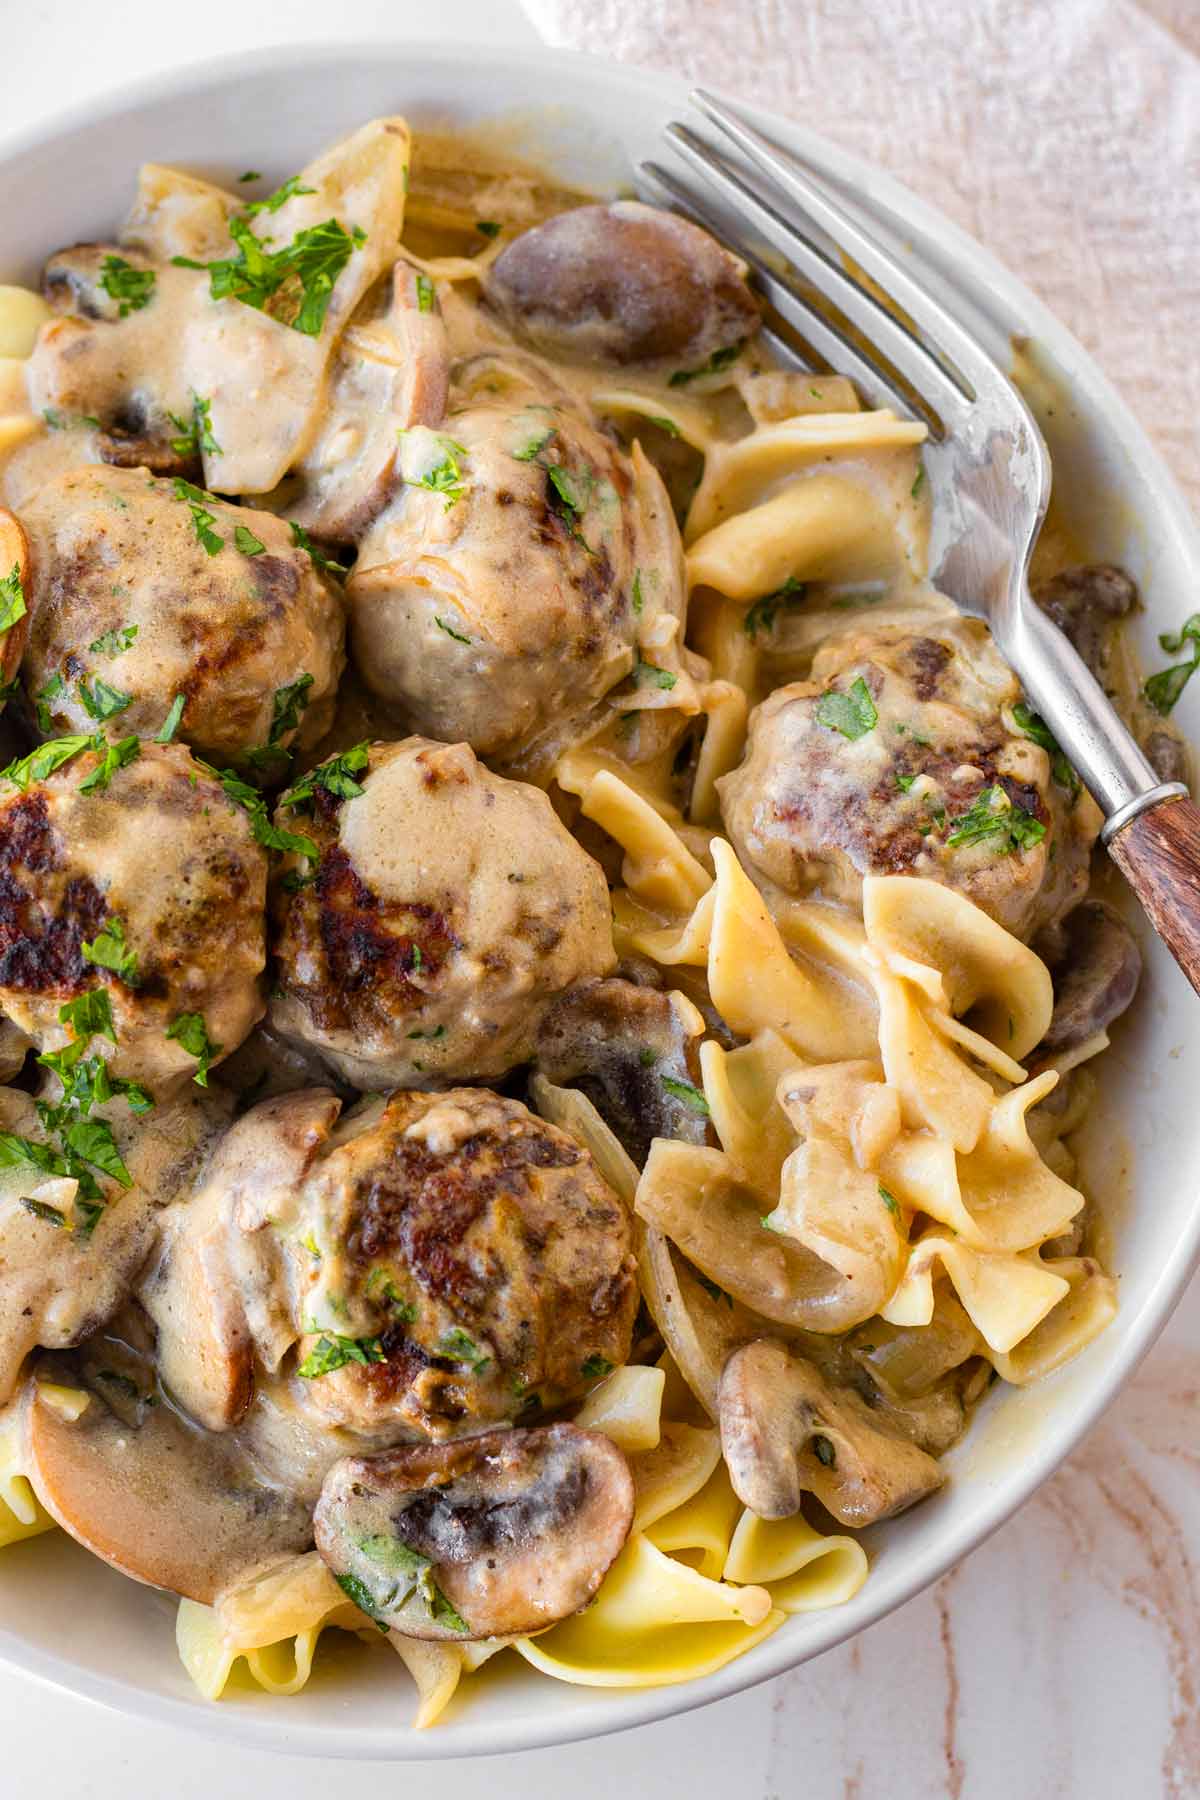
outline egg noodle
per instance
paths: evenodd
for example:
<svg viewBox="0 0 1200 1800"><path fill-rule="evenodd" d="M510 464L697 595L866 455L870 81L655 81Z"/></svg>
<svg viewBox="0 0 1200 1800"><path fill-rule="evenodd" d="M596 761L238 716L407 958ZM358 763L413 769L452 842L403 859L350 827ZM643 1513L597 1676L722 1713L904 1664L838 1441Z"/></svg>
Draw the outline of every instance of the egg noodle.
<svg viewBox="0 0 1200 1800"><path fill-rule="evenodd" d="M655 1136L639 1167L589 1087L535 1073L527 1091L534 1110L581 1145L634 1218L640 1288L653 1336L642 1358L612 1370L565 1414L623 1451L635 1486L632 1530L589 1606L534 1635L451 1642L414 1638L368 1620L315 1550L277 1555L214 1599L179 1602L178 1653L201 1694L218 1700L236 1668L274 1696L304 1688L324 1631L336 1629L398 1654L418 1688L417 1726L431 1725L485 1661L503 1652L560 1681L618 1688L681 1682L718 1670L800 1613L845 1604L867 1579L868 1557L853 1531L938 1485L937 1464L992 1381L1028 1384L1077 1355L1114 1316L1116 1286L1094 1255L1071 1142L1093 1091L1087 1063L1109 1043L1102 1026L1064 1050L1045 1048L1056 996L1047 964L1030 946L1036 901L1078 844L1084 869L1098 817L1076 781L1052 787L1052 751L1010 727L1019 692L980 625L963 619L925 576L929 518L920 457L925 428L885 410L864 410L845 378L777 369L750 343L701 370L635 372L520 352L480 300L480 277L515 237L579 200L551 183L407 131L384 164L365 139L351 168L332 152L300 178L327 198L352 191L370 250L344 295L342 335L300 339L287 379L331 380L332 359L371 354L371 321L354 310L400 249L407 277L431 284L455 363L475 358L496 403L528 409L540 379L553 406L578 406L627 452L636 482L664 480L682 527L641 543L634 590L641 621L623 678L500 764L549 791L558 815L609 875L614 951L636 980L668 994L691 1081L667 1078L696 1127L687 1137ZM840 821L813 814L820 880L789 881L783 838L738 810L755 757L773 780L783 752L765 736L785 689L837 702L818 748L825 758L868 756L920 736L920 713L863 684L874 641L882 661L914 637L934 644L955 679L983 694L1014 740L1013 778L1048 797L1040 826L998 844L986 816L965 882L948 878L944 799L932 778L882 764L861 780L868 808L880 780L911 831L928 833L929 859L856 873L833 855ZM722 1449L724 1375L735 1352L764 1339L778 1345L802 1386L795 1456L805 1509L762 1517L737 1497ZM0 479L16 511L50 473L62 442L27 402L24 360L49 311L32 291L0 288ZM143 172L127 240L142 250L195 252L199 218L218 242L238 197L156 165ZM23 1440L19 1401L0 1415L0 1546L52 1529ZM229 493L267 491L285 466L256 469L235 408L213 406ZM66 1383L56 1402L68 1415L103 1403ZM854 775L831 804L845 817L855 805ZM452 474L469 484L474 463L464 451Z"/></svg>

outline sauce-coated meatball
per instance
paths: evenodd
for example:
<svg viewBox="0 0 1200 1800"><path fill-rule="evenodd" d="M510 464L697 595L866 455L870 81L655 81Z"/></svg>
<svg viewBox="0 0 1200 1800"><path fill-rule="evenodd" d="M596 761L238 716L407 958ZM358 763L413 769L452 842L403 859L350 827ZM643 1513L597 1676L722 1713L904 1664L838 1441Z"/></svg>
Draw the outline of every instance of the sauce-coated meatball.
<svg viewBox="0 0 1200 1800"><path fill-rule="evenodd" d="M663 482L636 446L631 457L565 408L479 406L453 416L446 434L414 429L403 439L403 485L364 539L348 588L353 655L365 682L412 728L445 741L467 740L478 752L512 762L552 728L584 713L633 670L642 645L647 663L675 665L683 599L681 548Z"/></svg>
<svg viewBox="0 0 1200 1800"><path fill-rule="evenodd" d="M591 1157L572 1138L515 1102L481 1089L461 1088L438 1095L402 1091L349 1117L311 1168L298 1197L295 1228L320 1259L308 1257L310 1289L299 1298L306 1322L319 1325L298 1346L308 1399L330 1420L364 1432L450 1437L580 1398L597 1375L627 1360L638 1296L631 1224L626 1208L601 1177ZM319 1347L329 1333L371 1344L369 1353L317 1374L324 1362L339 1362Z"/></svg>
<svg viewBox="0 0 1200 1800"><path fill-rule="evenodd" d="M417 738L371 747L368 764L351 779L362 793L340 798L316 778L310 816L282 804L277 819L285 829L307 833L320 851L313 878L298 887L285 875L277 901L278 996L272 1004L272 1025L286 1036L312 1044L356 1086L431 1085L465 1077L492 1079L530 1057L542 1012L554 997L578 978L607 973L614 965L609 900L602 871L562 826L543 792L489 772L466 745L449 746Z"/></svg>
<svg viewBox="0 0 1200 1800"><path fill-rule="evenodd" d="M92 731L101 720L116 732L152 735L162 727L179 695L184 699L177 733L209 761L278 773L288 745L311 746L328 726L344 661L343 604L332 583L293 542L286 522L266 513L227 505L141 471L90 466L71 470L40 490L21 511L32 561L32 628L24 668L25 689L46 733Z"/></svg>
<svg viewBox="0 0 1200 1800"><path fill-rule="evenodd" d="M1099 816L1063 762L1024 734L1012 716L1020 689L982 627L953 620L916 636L897 628L849 632L824 644L813 664L812 679L779 688L752 715L745 760L718 783L725 825L746 867L756 878L795 894L817 889L827 897L855 905L867 873L907 873L947 882L1024 940L1063 914L1082 896Z"/></svg>
<svg viewBox="0 0 1200 1800"><path fill-rule="evenodd" d="M108 1058L111 1073L150 1085L191 1074L238 1045L264 1011L259 978L265 962L266 855L254 840L248 814L227 798L219 782L199 769L184 746L143 744L133 760L105 772L117 753L82 748L42 780L18 768L18 781L0 778L0 1008L44 1051L70 1043L73 1029L58 1016L63 1005L100 986L107 990L116 1043L98 1035L92 1045ZM203 1037L212 1055L197 1053Z"/></svg>

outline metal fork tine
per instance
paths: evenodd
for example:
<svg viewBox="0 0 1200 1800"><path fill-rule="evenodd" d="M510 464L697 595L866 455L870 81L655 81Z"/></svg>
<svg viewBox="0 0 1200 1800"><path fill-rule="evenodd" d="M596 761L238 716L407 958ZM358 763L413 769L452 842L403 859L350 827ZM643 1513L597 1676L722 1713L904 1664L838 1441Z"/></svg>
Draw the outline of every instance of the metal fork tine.
<svg viewBox="0 0 1200 1800"><path fill-rule="evenodd" d="M999 371L966 330L910 276L902 264L836 202L817 173L780 150L738 114L704 90L696 89L691 94L692 103L757 166L805 210L809 217L873 279L908 315L925 338L923 347L950 376L958 375L968 398L975 399L975 390L991 384Z"/></svg>
<svg viewBox="0 0 1200 1800"><path fill-rule="evenodd" d="M871 294L850 277L825 252L811 243L708 145L686 127L675 123L667 126L665 136L690 165L744 215L749 215L769 243L801 271L818 292L826 296L928 403L943 420L961 419L968 401L961 388L906 325L902 324Z"/></svg>
<svg viewBox="0 0 1200 1800"><path fill-rule="evenodd" d="M907 412L915 410L911 400L897 391L887 371L863 354L862 349L833 323L815 310L732 229L727 218L715 216L675 175L653 162L640 165L642 178L666 194L672 203L708 229L745 260L754 273L766 298L777 312L832 371L848 375L862 388L868 400L876 404L897 405ZM942 436L941 421L921 408L921 414L936 435Z"/></svg>

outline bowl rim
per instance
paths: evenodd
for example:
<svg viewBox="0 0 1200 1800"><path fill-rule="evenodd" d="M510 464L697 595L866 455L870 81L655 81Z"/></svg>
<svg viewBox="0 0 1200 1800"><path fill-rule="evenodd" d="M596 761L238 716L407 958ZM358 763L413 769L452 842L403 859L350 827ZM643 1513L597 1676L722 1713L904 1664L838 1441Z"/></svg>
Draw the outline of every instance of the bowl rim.
<svg viewBox="0 0 1200 1800"><path fill-rule="evenodd" d="M680 1715L771 1680L866 1629L922 1591L994 1533L1072 1453L1137 1368L1163 1329L1200 1260L1200 1207L1154 1277L1135 1316L1126 1319L1118 1351L1070 1420L1046 1431L1019 1466L983 1494L970 1515L906 1560L902 1572L869 1584L849 1623L840 1623L847 1609L829 1609L819 1643L796 1644L786 1625L752 1651L699 1680L674 1686L606 1690L621 1703L602 1714L463 1723L442 1732L415 1734L407 1724L360 1730L353 1738L298 1719L295 1708L234 1709L152 1692L128 1680L77 1667L0 1624L0 1665L111 1710L254 1748L336 1759L425 1762L507 1753L582 1741ZM1132 411L1088 353L1033 292L966 231L890 175L802 124L732 95L737 108L783 140L801 144L816 168L843 183L867 212L914 229L914 242L949 257L950 266L1069 364L1072 382L1111 423L1115 440L1135 457L1155 498L1155 530L1171 534L1182 560L1200 573L1200 529L1172 472ZM329 76L338 65L395 63L399 91L414 67L461 69L464 47L446 40L366 35L359 39L287 43L229 52L152 72L73 102L35 124L0 136L0 170L74 132L118 119L160 102L197 96L221 84L290 76L318 66ZM660 107L685 108L691 83L680 77L538 44L486 46L479 53L487 64L527 76L531 62L567 77L606 78Z"/></svg>

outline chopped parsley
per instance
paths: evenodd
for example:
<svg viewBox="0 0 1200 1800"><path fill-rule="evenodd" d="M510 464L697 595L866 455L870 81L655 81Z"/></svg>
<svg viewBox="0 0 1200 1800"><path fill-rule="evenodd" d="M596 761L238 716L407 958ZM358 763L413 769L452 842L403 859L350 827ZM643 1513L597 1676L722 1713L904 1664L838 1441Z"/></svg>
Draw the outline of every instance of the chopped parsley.
<svg viewBox="0 0 1200 1800"><path fill-rule="evenodd" d="M895 1216L899 1216L899 1206L897 1200L881 1182L877 1184L879 1196L887 1210Z"/></svg>
<svg viewBox="0 0 1200 1800"><path fill-rule="evenodd" d="M587 508L590 491L590 477L579 477L560 464L547 464L546 469L548 481L564 507L578 519Z"/></svg>
<svg viewBox="0 0 1200 1800"><path fill-rule="evenodd" d="M360 226L348 233L334 217L297 233L291 244L271 252L251 229L250 211L276 210L269 201L256 203L229 221L229 234L238 254L206 263L179 256L172 259L176 265L209 273L212 300L233 299L263 312L304 335L317 336L321 332L336 282L354 251L367 240Z"/></svg>
<svg viewBox="0 0 1200 1800"><path fill-rule="evenodd" d="M1046 750L1050 757L1053 778L1073 795L1080 791L1081 783L1079 777L1059 745L1053 733L1043 719L1023 702L1019 702L1012 708L1014 721L1023 734Z"/></svg>
<svg viewBox="0 0 1200 1800"><path fill-rule="evenodd" d="M314 566L323 572L341 575L348 573L346 566L328 557L318 548L314 546L305 528L293 520L288 522L293 544L307 553Z"/></svg>
<svg viewBox="0 0 1200 1800"><path fill-rule="evenodd" d="M111 1005L107 990L103 986L89 991L59 1007L59 1022L70 1027L75 1037L85 1039L95 1035L103 1036L115 1044L117 1040L111 1013Z"/></svg>
<svg viewBox="0 0 1200 1800"><path fill-rule="evenodd" d="M644 599L641 580L641 572L639 567L634 573L631 588L631 600L633 613L638 616L642 614L644 606Z"/></svg>
<svg viewBox="0 0 1200 1800"><path fill-rule="evenodd" d="M418 307L418 311L424 315L433 311L435 300L435 289L432 280L423 273L418 273L415 281Z"/></svg>
<svg viewBox="0 0 1200 1800"><path fill-rule="evenodd" d="M917 777L911 774L905 774L897 772L895 776L896 785L899 790L906 793L910 791L916 781Z"/></svg>
<svg viewBox="0 0 1200 1800"><path fill-rule="evenodd" d="M99 285L112 298L118 301L119 317L123 319L131 313L146 308L154 294L156 278L154 270L138 270L125 259L115 255L108 255L102 263Z"/></svg>
<svg viewBox="0 0 1200 1800"><path fill-rule="evenodd" d="M362 785L353 777L368 766L369 758L369 743L364 741L350 749L331 758L308 772L281 797L280 804L293 809L312 801L319 786L338 799L359 797L364 791Z"/></svg>
<svg viewBox="0 0 1200 1800"><path fill-rule="evenodd" d="M364 1291L369 1299L379 1297L387 1307L395 1321L407 1324L415 1322L419 1312L416 1304L405 1299L384 1267L377 1265L370 1270Z"/></svg>
<svg viewBox="0 0 1200 1800"><path fill-rule="evenodd" d="M462 496L464 488L461 460L467 456L466 448L447 436L434 434L442 453L440 460L419 476L404 476L408 484L443 496L446 510L450 510Z"/></svg>
<svg viewBox="0 0 1200 1800"><path fill-rule="evenodd" d="M216 517L207 504L215 501L215 496L177 476L173 482L174 497L188 505L197 539L210 557L216 554L224 547L224 540L213 528L216 523Z"/></svg>
<svg viewBox="0 0 1200 1800"><path fill-rule="evenodd" d="M354 1577L349 1578L366 1598L367 1604L357 1597L354 1602L381 1624L380 1612L395 1610L415 1594L421 1598L431 1619L465 1635L469 1628L433 1580L431 1559L412 1549L390 1533L369 1535L357 1540L357 1547L368 1560L392 1579L389 1592L377 1596L361 1581Z"/></svg>
<svg viewBox="0 0 1200 1800"><path fill-rule="evenodd" d="M730 366L740 354L745 340L740 340L735 344L715 350L706 363L692 370L678 370L672 373L668 382L669 387L681 387L710 374L721 372Z"/></svg>
<svg viewBox="0 0 1200 1800"><path fill-rule="evenodd" d="M262 178L262 172L253 170L247 170L238 177L238 184L249 184Z"/></svg>
<svg viewBox="0 0 1200 1800"><path fill-rule="evenodd" d="M1173 665L1149 677L1143 685L1143 696L1153 709L1164 717L1171 713L1200 662L1200 612L1190 615L1178 632L1160 634L1159 643L1165 653L1174 655L1184 652L1189 659Z"/></svg>
<svg viewBox="0 0 1200 1800"><path fill-rule="evenodd" d="M265 749L251 753L253 757L278 749L283 738L298 729L309 702L309 691L314 683L314 675L306 672L290 683L275 690L273 701L272 719Z"/></svg>
<svg viewBox="0 0 1200 1800"><path fill-rule="evenodd" d="M116 915L112 915L103 924L97 935L91 942L82 941L81 954L85 961L112 971L129 987L138 986L138 958L136 953L127 946L123 921Z"/></svg>
<svg viewBox="0 0 1200 1800"><path fill-rule="evenodd" d="M0 632L6 632L26 615L27 607L20 576L19 564L14 563L10 573L0 579Z"/></svg>
<svg viewBox="0 0 1200 1800"><path fill-rule="evenodd" d="M118 657L129 649L138 635L139 627L135 624L110 630L91 642L88 647L89 653L112 658Z"/></svg>
<svg viewBox="0 0 1200 1800"><path fill-rule="evenodd" d="M298 1377L307 1380L318 1379L353 1363L364 1366L385 1361L386 1357L378 1337L356 1339L323 1332L297 1370Z"/></svg>
<svg viewBox="0 0 1200 1800"><path fill-rule="evenodd" d="M192 1079L203 1087L208 1087L208 1071L213 1061L219 1057L224 1046L210 1041L203 1015L198 1012L184 1012L177 1017L164 1034L168 1040L177 1041L186 1054L196 1059L198 1065Z"/></svg>
<svg viewBox="0 0 1200 1800"><path fill-rule="evenodd" d="M253 557L264 553L266 547L247 526L237 524L234 531L234 540L236 549L245 556Z"/></svg>
<svg viewBox="0 0 1200 1800"><path fill-rule="evenodd" d="M447 1036L447 1028L443 1023L436 1027L428 1030L417 1029L409 1032L407 1036L409 1040L426 1040L435 1041Z"/></svg>
<svg viewBox="0 0 1200 1800"><path fill-rule="evenodd" d="M614 1366L610 1361L601 1355L593 1353L584 1360L580 1366L582 1376L586 1379L598 1379L606 1377L613 1372Z"/></svg>
<svg viewBox="0 0 1200 1800"><path fill-rule="evenodd" d="M64 690L65 684L61 673L56 673L48 679L36 696L36 712L39 728L48 738L52 730L52 720L49 702L58 697Z"/></svg>
<svg viewBox="0 0 1200 1800"><path fill-rule="evenodd" d="M817 722L828 729L835 730L849 740L857 740L875 728L878 721L877 708L862 676L856 678L847 693L832 688L822 694L816 706L815 715Z"/></svg>
<svg viewBox="0 0 1200 1800"><path fill-rule="evenodd" d="M211 400L200 396L192 390L192 411L190 417L167 413L180 435L170 441L170 447L176 455L189 458L203 454L215 456L224 454L211 429Z"/></svg>
<svg viewBox="0 0 1200 1800"><path fill-rule="evenodd" d="M273 214L278 212L287 201L296 196L310 195L316 192L315 188L304 186L299 176L292 176L266 198L248 203L243 210L247 217L265 212ZM253 179L261 178L255 175Z"/></svg>
<svg viewBox="0 0 1200 1800"><path fill-rule="evenodd" d="M540 453L556 435L556 426L549 425L526 440L522 445L512 452L515 459L526 462L535 460Z"/></svg>
<svg viewBox="0 0 1200 1800"><path fill-rule="evenodd" d="M677 675L643 659L640 655L632 671L632 678L638 686L651 686L666 690L672 690L677 682Z"/></svg>
<svg viewBox="0 0 1200 1800"><path fill-rule="evenodd" d="M317 844L309 837L284 830L272 822L266 804L258 790L231 770L220 770L196 758L197 765L219 783L227 799L248 814L254 839L264 848L295 853L314 861L319 854Z"/></svg>
<svg viewBox="0 0 1200 1800"><path fill-rule="evenodd" d="M917 472L910 489L910 496L915 499L920 492L923 486L925 478L925 471L923 466L919 466Z"/></svg>
<svg viewBox="0 0 1200 1800"><path fill-rule="evenodd" d="M749 608L743 618L743 631L753 640L760 632L773 632L777 615L781 607L790 608L804 598L805 584L789 576L782 587L756 600Z"/></svg>
<svg viewBox="0 0 1200 1800"><path fill-rule="evenodd" d="M690 1083L664 1074L661 1078L662 1086L666 1092L682 1102L691 1110L705 1117L710 1116L710 1108L703 1092Z"/></svg>
<svg viewBox="0 0 1200 1800"><path fill-rule="evenodd" d="M74 418L54 408L44 408L41 416L48 429L52 431L69 430L76 427L99 429L100 419L90 415L82 415Z"/></svg>
<svg viewBox="0 0 1200 1800"><path fill-rule="evenodd" d="M186 703L186 696L181 692L175 696L161 728L154 738L155 743L165 744L172 741L178 729Z"/></svg>
<svg viewBox="0 0 1200 1800"><path fill-rule="evenodd" d="M97 751L101 759L96 768L80 782L80 792L89 794L104 791L114 773L136 760L140 754L140 741L136 735L131 735L114 743L98 736L91 741L91 747Z"/></svg>
<svg viewBox="0 0 1200 1800"><path fill-rule="evenodd" d="M83 708L93 720L104 721L117 716L128 708L133 702L133 696L115 688L98 677L94 677L90 689L86 677L77 682L77 692Z"/></svg>
<svg viewBox="0 0 1200 1800"><path fill-rule="evenodd" d="M469 645L472 641L470 637L461 633L453 628L450 624L439 615L435 615L434 622L437 627L451 638L460 643Z"/></svg>
<svg viewBox="0 0 1200 1800"><path fill-rule="evenodd" d="M1024 809L1011 802L1003 788L993 785L982 790L968 811L950 822L951 828L946 841L950 848L967 847L995 840L993 846L998 854L1008 854L1033 848L1045 838L1046 826Z"/></svg>
<svg viewBox="0 0 1200 1800"><path fill-rule="evenodd" d="M480 1348L470 1336L461 1327L454 1327L445 1332L435 1347L435 1353L446 1358L467 1366L473 1374L481 1375L491 1363L491 1356Z"/></svg>
<svg viewBox="0 0 1200 1800"><path fill-rule="evenodd" d="M500 234L502 227L500 222L489 220L476 221L476 230L489 239L494 239Z"/></svg>
<svg viewBox="0 0 1200 1800"><path fill-rule="evenodd" d="M24 757L16 759L0 771L0 777L12 781L20 790L25 790L31 781L42 781L84 750L94 746L94 738L89 735L72 735L46 741Z"/></svg>
<svg viewBox="0 0 1200 1800"><path fill-rule="evenodd" d="M19 1203L31 1215L55 1228L66 1228L68 1224L66 1216L60 1209L30 1196L20 1196Z"/></svg>
<svg viewBox="0 0 1200 1800"><path fill-rule="evenodd" d="M646 415L648 423L653 424L673 438L679 438L682 434L680 428L673 419L660 415Z"/></svg>

